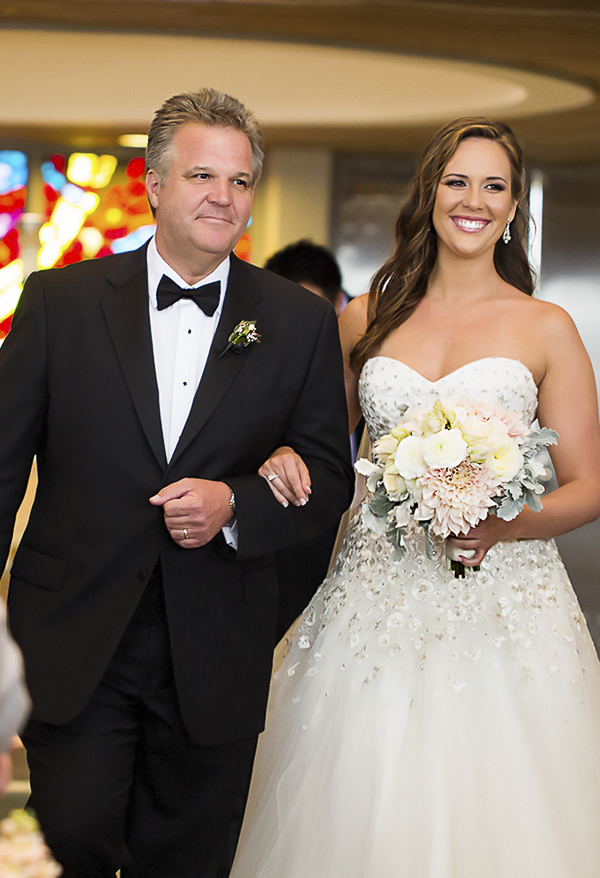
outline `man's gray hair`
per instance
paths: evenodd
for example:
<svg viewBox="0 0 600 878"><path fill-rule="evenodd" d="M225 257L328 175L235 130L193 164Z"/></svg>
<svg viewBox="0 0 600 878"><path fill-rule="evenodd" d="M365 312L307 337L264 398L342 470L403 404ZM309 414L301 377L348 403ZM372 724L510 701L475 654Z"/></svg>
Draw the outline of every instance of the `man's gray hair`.
<svg viewBox="0 0 600 878"><path fill-rule="evenodd" d="M168 176L173 156L172 142L177 129L182 125L189 123L198 123L211 127L232 128L246 135L250 142L252 153L252 182L254 186L261 176L264 156L262 145L262 134L252 113L239 101L231 96L209 88L204 88L197 92L183 93L169 98L156 112L149 131L146 155L146 168L154 171L160 184L164 185Z"/></svg>

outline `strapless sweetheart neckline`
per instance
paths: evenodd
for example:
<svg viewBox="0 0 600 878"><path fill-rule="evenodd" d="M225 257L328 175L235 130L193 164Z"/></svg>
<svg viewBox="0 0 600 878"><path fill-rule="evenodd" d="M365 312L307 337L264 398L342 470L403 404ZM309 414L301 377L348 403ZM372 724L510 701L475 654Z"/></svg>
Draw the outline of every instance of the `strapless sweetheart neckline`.
<svg viewBox="0 0 600 878"><path fill-rule="evenodd" d="M490 361L503 361L516 364L520 366L531 380L537 391L537 386L533 374L529 368L520 360L513 358L498 356L489 356L476 359L468 362L447 373L439 378L434 380L429 379L417 370L397 358L384 355L379 355L369 358L367 362L380 359L396 363L405 368L428 384L433 385L437 384L453 376L469 367Z"/></svg>

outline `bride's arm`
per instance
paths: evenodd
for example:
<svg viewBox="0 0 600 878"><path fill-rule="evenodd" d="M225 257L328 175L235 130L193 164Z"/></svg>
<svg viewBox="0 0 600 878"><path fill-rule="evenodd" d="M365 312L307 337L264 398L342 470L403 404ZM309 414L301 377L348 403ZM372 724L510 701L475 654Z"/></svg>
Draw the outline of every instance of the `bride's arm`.
<svg viewBox="0 0 600 878"><path fill-rule="evenodd" d="M291 447L280 447L275 450L271 456L259 469L258 473L266 479L277 500L285 507L291 503L297 506L303 505L308 501L310 494L310 474L301 457ZM349 419L350 434L354 431L361 417L360 405L358 395L358 376L351 369L349 363L350 354L355 345L366 329L368 296L364 295L352 300L344 310L338 321L344 364L344 373Z"/></svg>
<svg viewBox="0 0 600 878"><path fill-rule="evenodd" d="M550 449L559 488L542 498L543 510L536 513L526 507L512 522L506 522L492 515L462 538L453 538L452 542L466 549L475 549L476 555L464 564L471 566L478 564L492 545L502 540L550 538L571 530L596 519L600 514L600 432L596 386L590 360L571 318L558 306L546 305L543 330L546 348L545 356L546 370L539 387L539 402L538 415L541 425L556 430L560 436L557 445Z"/></svg>
<svg viewBox="0 0 600 878"><path fill-rule="evenodd" d="M367 326L368 295L363 295L352 300L341 314L338 322L340 333L344 366L344 375L349 421L350 434L356 429L361 417L361 412L358 391L358 374L350 368L350 354L359 340L365 333Z"/></svg>

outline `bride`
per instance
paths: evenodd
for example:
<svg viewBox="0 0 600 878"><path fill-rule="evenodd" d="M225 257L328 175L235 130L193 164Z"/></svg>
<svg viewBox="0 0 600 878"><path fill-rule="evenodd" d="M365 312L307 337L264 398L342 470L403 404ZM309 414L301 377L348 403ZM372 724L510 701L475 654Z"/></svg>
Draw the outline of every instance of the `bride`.
<svg viewBox="0 0 600 878"><path fill-rule="evenodd" d="M559 487L545 498L541 513L526 509L510 523L492 516L454 541L467 567L482 566L459 580L448 572L442 543L434 540L433 559L427 558L420 529L409 535L407 555L395 562L385 537L374 537L359 513L354 516L331 570L289 640L287 654L273 681L266 730L260 743L245 824L231 878L597 878L600 859L600 667L580 609L552 538L596 518L600 512L600 440L595 383L589 360L570 317L558 307L532 298L532 277L521 243L526 224L521 205L523 170L520 149L509 127L477 118L458 120L442 128L427 148L397 222L395 253L376 275L369 294L350 303L341 318L351 430L363 411L372 441L397 425L404 405L428 405L437 399L467 398L513 410L530 425L535 417L561 435L552 456ZM307 500L310 476L292 449L281 449L261 468L280 501Z"/></svg>

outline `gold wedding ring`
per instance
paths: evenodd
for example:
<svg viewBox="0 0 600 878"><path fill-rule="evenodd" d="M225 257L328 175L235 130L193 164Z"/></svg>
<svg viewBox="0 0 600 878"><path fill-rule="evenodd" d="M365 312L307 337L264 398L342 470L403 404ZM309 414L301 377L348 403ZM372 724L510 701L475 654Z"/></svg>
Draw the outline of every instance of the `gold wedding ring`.
<svg viewBox="0 0 600 878"><path fill-rule="evenodd" d="M183 528L183 539L186 540L188 539L188 532L187 528Z"/></svg>

